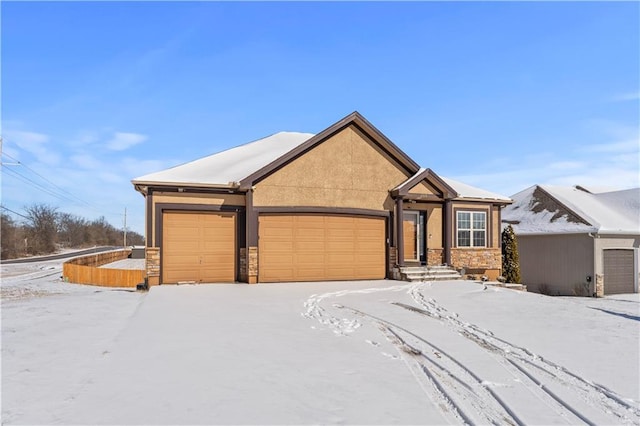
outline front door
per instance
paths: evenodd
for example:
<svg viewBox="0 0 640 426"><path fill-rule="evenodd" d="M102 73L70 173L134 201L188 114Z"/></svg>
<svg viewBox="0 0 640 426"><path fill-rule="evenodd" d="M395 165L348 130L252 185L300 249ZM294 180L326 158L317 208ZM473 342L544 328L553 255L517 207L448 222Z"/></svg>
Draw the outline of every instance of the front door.
<svg viewBox="0 0 640 426"><path fill-rule="evenodd" d="M421 259L421 249L420 215L420 211L403 211L403 235L404 261L413 262L419 262Z"/></svg>

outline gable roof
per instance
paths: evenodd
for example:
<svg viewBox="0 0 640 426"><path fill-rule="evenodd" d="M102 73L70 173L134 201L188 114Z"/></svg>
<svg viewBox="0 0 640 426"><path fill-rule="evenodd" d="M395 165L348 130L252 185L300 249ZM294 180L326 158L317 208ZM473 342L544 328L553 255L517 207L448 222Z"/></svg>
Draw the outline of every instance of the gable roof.
<svg viewBox="0 0 640 426"><path fill-rule="evenodd" d="M256 171L239 182L242 189L247 189L254 183L274 172L284 165L307 152L331 136L337 133L348 126L352 125L360 129L366 134L381 148L386 152L410 173L414 173L420 169L419 165L415 162L389 139L359 113L355 111L321 132L313 136L269 164Z"/></svg>
<svg viewBox="0 0 640 426"><path fill-rule="evenodd" d="M576 233L627 234L640 235L640 188L617 191L597 193L591 193L575 187L568 187L544 185L534 185L512 196L514 203L503 210L502 214L503 222L512 224L514 231L518 234L525 235L559 233L557 234Z"/></svg>
<svg viewBox="0 0 640 426"><path fill-rule="evenodd" d="M426 177L434 182L439 190L442 190L446 198L465 198L496 201L507 203L511 201L509 198L473 187L454 180L438 176L429 169L422 168L412 159L359 113L355 111L318 134L290 132L282 132L202 158L167 169L142 176L131 180L138 191L146 192L145 186L186 186L196 188L215 188L233 190L248 190L252 185L308 151L348 126L354 126L363 132L376 144L402 167L410 177L395 190L410 189Z"/></svg>
<svg viewBox="0 0 640 426"><path fill-rule="evenodd" d="M377 144L411 174L419 170L419 165L415 162L381 132L360 114L355 111L318 134L289 132L280 132L265 138L174 167L133 179L132 182L138 191L142 186L189 186L202 188L247 189L253 184L314 147L329 137L350 125L354 125L368 135Z"/></svg>
<svg viewBox="0 0 640 426"><path fill-rule="evenodd" d="M431 184L438 190L442 192L443 198L448 199L458 199L488 201L493 201L502 204L509 204L512 200L507 197L494 193L448 178L438 175L429 168L420 168L414 175L391 190L392 196L407 196L414 187L425 180Z"/></svg>
<svg viewBox="0 0 640 426"><path fill-rule="evenodd" d="M425 180L427 180L435 185L436 189L441 191L445 199L446 198L454 198L457 196L457 192L450 186L439 176L434 173L430 168L420 168L414 175L393 189L391 191L392 195L406 195L417 185Z"/></svg>

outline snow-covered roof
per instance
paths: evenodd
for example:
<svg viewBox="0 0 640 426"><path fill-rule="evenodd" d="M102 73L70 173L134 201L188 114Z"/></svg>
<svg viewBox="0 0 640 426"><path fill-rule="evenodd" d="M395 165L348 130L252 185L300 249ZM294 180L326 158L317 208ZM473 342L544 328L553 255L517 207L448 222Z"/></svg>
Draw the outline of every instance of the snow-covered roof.
<svg viewBox="0 0 640 426"><path fill-rule="evenodd" d="M448 178L437 175L429 170L435 177L440 179L455 192L454 196L457 198L464 198L488 200L495 200L505 202L511 202L510 198L494 193ZM420 179L428 169L421 167L415 174L393 189L393 191L402 191L406 189L410 190L412 186L417 184L421 181L417 179Z"/></svg>
<svg viewBox="0 0 640 426"><path fill-rule="evenodd" d="M575 187L570 187L543 185L535 185L512 196L514 203L503 210L502 217L504 223L511 223L517 234L576 233L596 232L602 234L640 234L640 188L617 191L597 193L589 193Z"/></svg>
<svg viewBox="0 0 640 426"><path fill-rule="evenodd" d="M274 161L314 136L312 133L280 132L273 135L193 161L164 170L139 177L132 180L133 185L158 184L165 184L231 187L235 186L239 181Z"/></svg>
<svg viewBox="0 0 640 426"><path fill-rule="evenodd" d="M510 202L512 200L510 198L479 188L448 178L441 176L444 181L457 192L459 198L487 199L488 200L497 200Z"/></svg>
<svg viewBox="0 0 640 426"><path fill-rule="evenodd" d="M404 189L410 185L414 179L415 179L426 171L426 168L422 167L420 167L418 171L412 176L399 185L395 188L393 189L400 191ZM410 189L412 188L407 188Z"/></svg>
<svg viewBox="0 0 640 426"><path fill-rule="evenodd" d="M223 188L237 188L242 180L262 169L285 155L316 135L309 133L287 132L280 132L273 135L202 158L167 169L135 178L132 182L135 186L155 185L166 185ZM447 178L440 178L457 193L457 198L468 198L511 202L509 198ZM413 176L395 189L401 189L410 184L421 174L428 170L421 167Z"/></svg>

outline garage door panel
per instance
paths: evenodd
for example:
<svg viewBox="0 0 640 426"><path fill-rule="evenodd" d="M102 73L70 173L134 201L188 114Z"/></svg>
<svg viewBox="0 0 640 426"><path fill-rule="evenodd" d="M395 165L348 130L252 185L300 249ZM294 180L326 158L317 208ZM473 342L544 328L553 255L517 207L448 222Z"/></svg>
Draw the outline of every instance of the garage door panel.
<svg viewBox="0 0 640 426"><path fill-rule="evenodd" d="M314 268L298 267L293 270L295 274L293 280L296 281L320 281L326 279L326 273L324 268Z"/></svg>
<svg viewBox="0 0 640 426"><path fill-rule="evenodd" d="M260 282L372 279L384 278L386 274L386 245L385 218L380 218L311 214L299 215L260 215L259 220L259 278ZM286 234L285 225L291 232ZM288 268L283 267L283 263L288 263ZM278 233L273 231L278 228Z"/></svg>
<svg viewBox="0 0 640 426"><path fill-rule="evenodd" d="M309 253L319 255L323 255L325 245L323 241L311 240L313 241L299 241L292 243L292 249L297 253Z"/></svg>
<svg viewBox="0 0 640 426"><path fill-rule="evenodd" d="M608 249L603 251L604 281L604 290L605 294L616 294L631 293L635 292L635 273L634 258L635 254L633 249Z"/></svg>
<svg viewBox="0 0 640 426"><path fill-rule="evenodd" d="M230 282L235 281L236 246L235 237L236 233L235 214L229 213L187 212L164 212L163 217L162 276L162 283L175 283L184 281L207 282Z"/></svg>
<svg viewBox="0 0 640 426"><path fill-rule="evenodd" d="M198 272L193 269L175 269L168 271L165 275L165 281L169 283L176 283L181 282L192 281L197 282L199 276Z"/></svg>
<svg viewBox="0 0 640 426"><path fill-rule="evenodd" d="M294 281L294 270L289 266L281 268L275 267L266 272L264 278L265 282L279 282Z"/></svg>

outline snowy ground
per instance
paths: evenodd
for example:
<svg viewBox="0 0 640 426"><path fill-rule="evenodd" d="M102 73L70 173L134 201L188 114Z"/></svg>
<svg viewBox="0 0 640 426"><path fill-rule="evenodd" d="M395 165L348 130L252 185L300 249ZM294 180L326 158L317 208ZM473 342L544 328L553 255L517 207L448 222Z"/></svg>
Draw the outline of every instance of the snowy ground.
<svg viewBox="0 0 640 426"><path fill-rule="evenodd" d="M413 284L386 281L245 285L240 284L161 286L144 293L60 283L60 264L2 265L2 424L488 424L640 424L639 294L598 299L554 298L465 282Z"/></svg>

